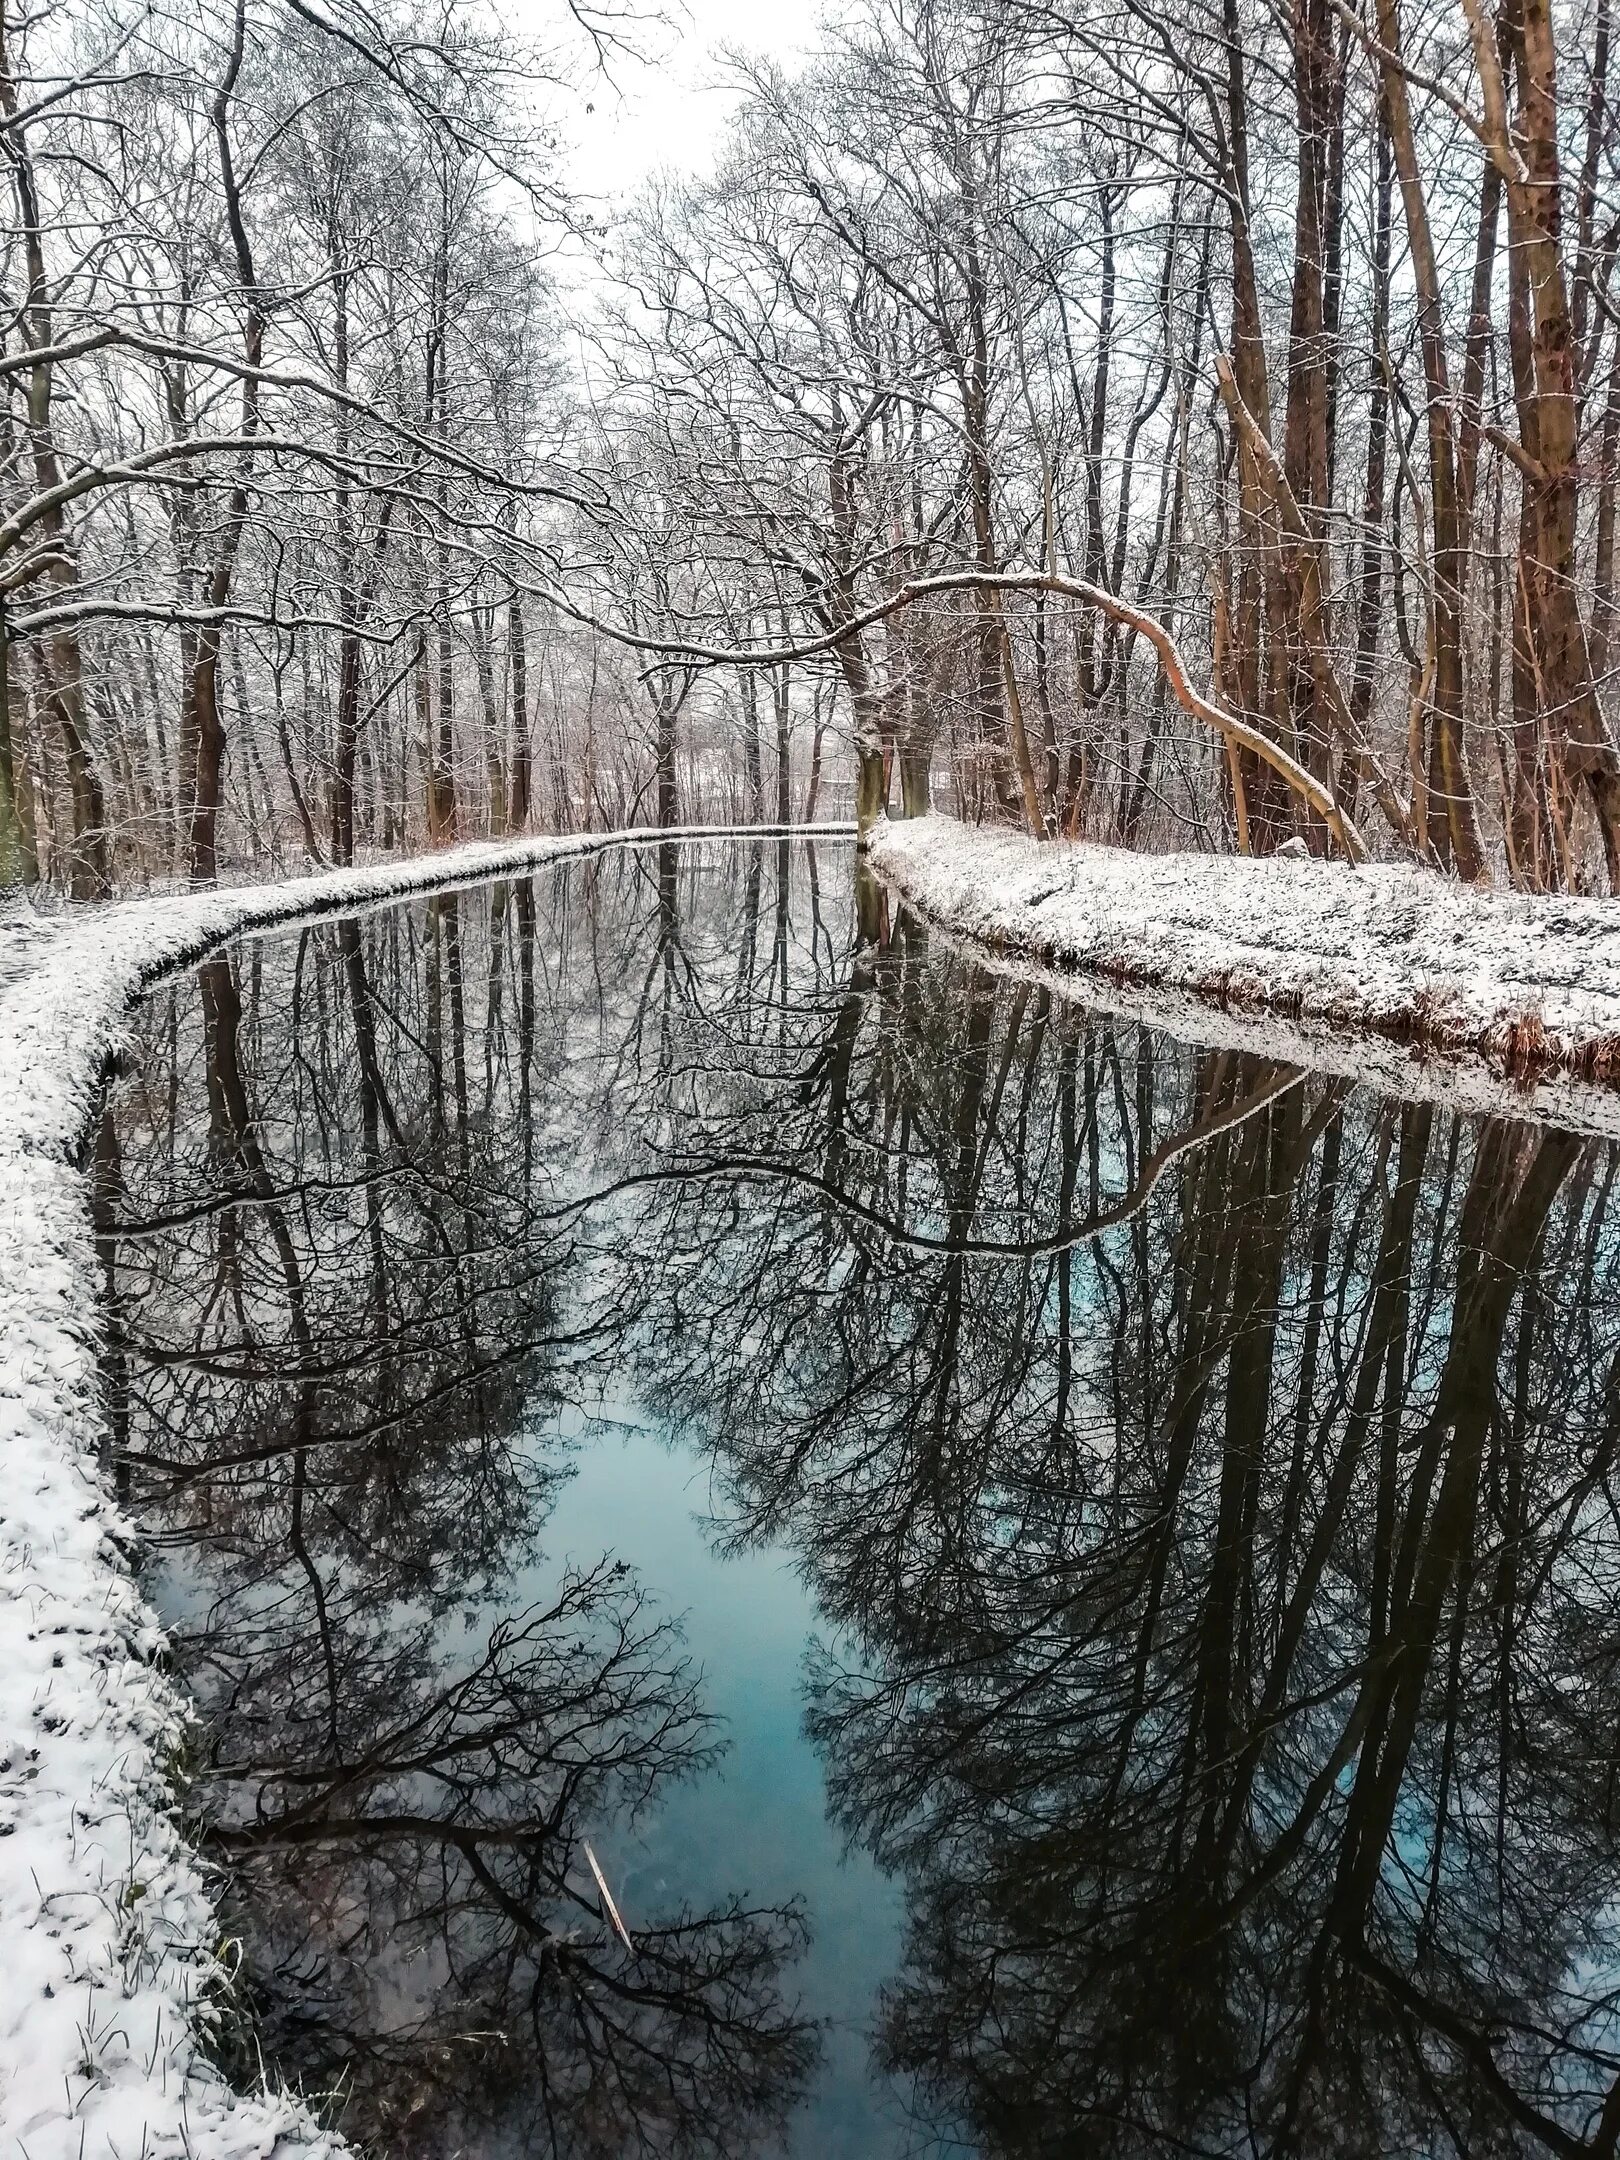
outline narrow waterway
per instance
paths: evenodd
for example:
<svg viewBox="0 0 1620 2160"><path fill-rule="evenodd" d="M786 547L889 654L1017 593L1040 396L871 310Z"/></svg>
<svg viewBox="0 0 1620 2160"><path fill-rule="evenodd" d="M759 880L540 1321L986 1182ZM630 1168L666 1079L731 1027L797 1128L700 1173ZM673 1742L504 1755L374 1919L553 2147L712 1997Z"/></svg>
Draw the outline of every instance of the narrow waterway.
<svg viewBox="0 0 1620 2160"><path fill-rule="evenodd" d="M636 851L236 945L147 1001L96 1147L114 1475L145 1540L147 1581L199 1710L186 1804L221 1877L238 1979L223 2040L237 2076L286 2079L376 2154L724 2155L1411 2154L1601 2151L1620 2115L1620 1489L1620 1302L1611 1150L1549 1129L1390 1102L1335 1077L1170 1040L987 973L869 894L859 935L847 847L729 842Z"/></svg>

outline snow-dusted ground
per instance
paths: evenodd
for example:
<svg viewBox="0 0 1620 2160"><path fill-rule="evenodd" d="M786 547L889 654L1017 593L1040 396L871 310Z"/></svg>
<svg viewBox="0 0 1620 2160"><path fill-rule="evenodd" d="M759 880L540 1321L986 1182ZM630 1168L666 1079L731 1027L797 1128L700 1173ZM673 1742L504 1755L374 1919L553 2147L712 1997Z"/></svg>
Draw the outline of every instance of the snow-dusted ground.
<svg viewBox="0 0 1620 2160"><path fill-rule="evenodd" d="M1415 867L1189 855L1149 856L1091 844L1038 844L1019 834L932 817L878 827L868 841L871 865L928 919L996 964L1193 1041L1258 1051L1367 1081L1398 1096L1448 1101L1461 1109L1524 1116L1620 1138L1620 900L1517 895L1468 887Z"/></svg>
<svg viewBox="0 0 1620 2160"><path fill-rule="evenodd" d="M665 835L638 833L472 845L414 862L312 876L275 886L189 893L0 923L0 2156L31 2160L227 2160L340 2151L291 2096L236 2096L209 2068L206 2036L229 1994L229 1954L219 1940L207 1879L173 1820L177 1758L185 1736L186 1708L161 1668L162 1635L129 1574L127 1534L98 1476L97 1295L87 1182L78 1160L107 1061L132 1001L157 978L231 934L318 912L340 912Z"/></svg>

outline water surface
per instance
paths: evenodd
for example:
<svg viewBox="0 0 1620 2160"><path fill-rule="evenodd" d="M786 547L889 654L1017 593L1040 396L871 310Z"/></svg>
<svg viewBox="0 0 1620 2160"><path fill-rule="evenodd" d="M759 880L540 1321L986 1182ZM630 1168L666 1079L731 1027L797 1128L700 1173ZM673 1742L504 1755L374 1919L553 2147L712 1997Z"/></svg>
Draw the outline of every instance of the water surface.
<svg viewBox="0 0 1620 2160"><path fill-rule="evenodd" d="M1614 2150L1619 2120L1619 1309L1609 1148L1524 1122L1459 1119L1282 1064L1180 1043L992 975L869 899L858 936L848 849L748 842L630 852L235 946L151 999L98 1140L98 1233L108 1292L113 1471L149 1540L149 1582L201 1710L188 1803L221 1870L239 1966L234 2064L295 2081L361 2144L381 2154L1501 2154ZM630 1940L610 1925L589 1859L603 1868Z"/></svg>

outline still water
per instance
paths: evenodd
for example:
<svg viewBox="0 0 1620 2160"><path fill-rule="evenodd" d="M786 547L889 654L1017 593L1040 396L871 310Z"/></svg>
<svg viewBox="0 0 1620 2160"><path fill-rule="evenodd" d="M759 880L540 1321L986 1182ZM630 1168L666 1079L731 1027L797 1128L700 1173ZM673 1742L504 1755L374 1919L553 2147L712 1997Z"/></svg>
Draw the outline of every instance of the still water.
<svg viewBox="0 0 1620 2160"><path fill-rule="evenodd" d="M187 1786L194 1834L219 1866L237 1981L224 2041L238 2076L285 2079L377 2155L979 2156L1614 2152L1620 2122L1620 1285L1609 1148L1521 1121L1459 1119L1282 1064L1177 1042L989 973L887 906L858 939L848 848L735 842L630 852L234 946L148 1000L96 1148L114 1476L145 1535L149 1584L200 1712Z"/></svg>

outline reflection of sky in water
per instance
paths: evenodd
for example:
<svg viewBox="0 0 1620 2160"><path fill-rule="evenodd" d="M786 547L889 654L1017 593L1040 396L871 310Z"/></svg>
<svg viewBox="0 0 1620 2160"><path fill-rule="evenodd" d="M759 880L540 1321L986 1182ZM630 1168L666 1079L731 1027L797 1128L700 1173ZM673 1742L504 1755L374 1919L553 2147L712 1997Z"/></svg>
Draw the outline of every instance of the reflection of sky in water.
<svg viewBox="0 0 1620 2160"><path fill-rule="evenodd" d="M540 1595L565 1560L587 1565L606 1550L626 1560L668 1611L684 1614L687 1647L703 1675L703 1701L724 1724L729 1749L719 1768L673 1791L631 1831L628 1849L604 1837L597 1852L633 1936L639 1907L667 1913L683 1899L702 1909L735 1891L747 1901L774 1904L799 1896L806 1904L813 1940L791 1976L807 2012L827 2022L822 2073L794 2125L794 2160L878 2160L941 2147L908 2129L903 2091L872 2075L867 2034L878 1992L899 1964L903 1897L862 1851L847 1852L826 1816L822 1764L802 1730L802 1662L819 1616L786 1548L758 1547L728 1558L715 1555L703 1523L709 1506L708 1466L683 1444L666 1442L624 1411L584 1439L544 1536L547 1564L514 1585L519 1602Z"/></svg>

